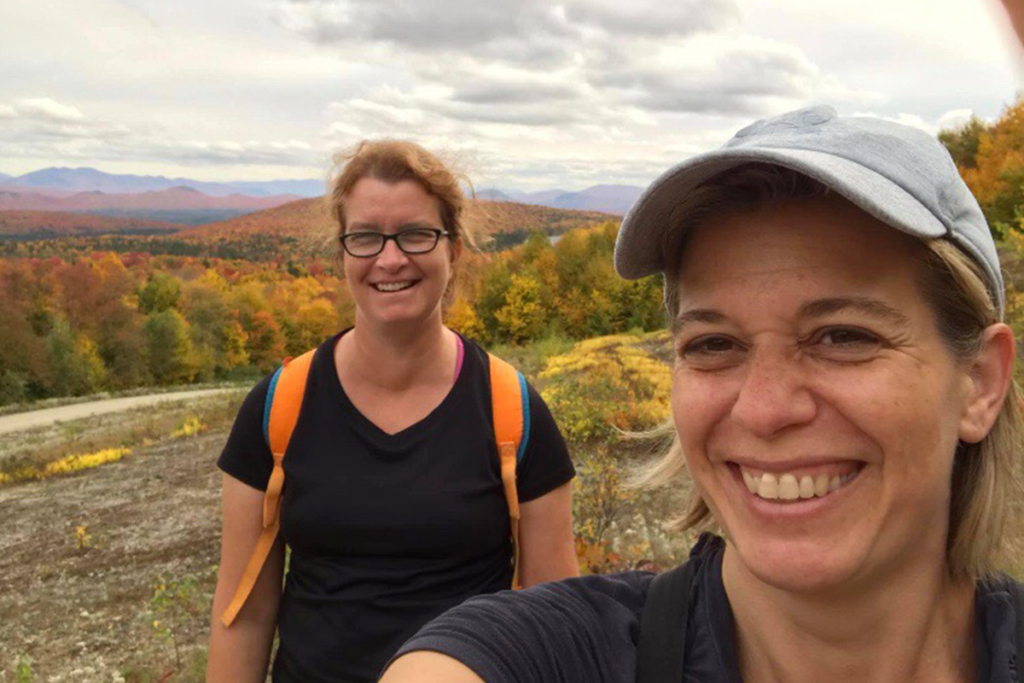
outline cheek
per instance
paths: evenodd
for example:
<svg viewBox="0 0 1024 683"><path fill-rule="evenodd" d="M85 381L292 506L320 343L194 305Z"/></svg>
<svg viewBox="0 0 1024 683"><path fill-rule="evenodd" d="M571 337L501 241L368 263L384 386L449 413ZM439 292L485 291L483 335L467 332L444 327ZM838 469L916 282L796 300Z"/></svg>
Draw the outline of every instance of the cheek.
<svg viewBox="0 0 1024 683"><path fill-rule="evenodd" d="M735 391L731 384L718 378L711 382L699 373L687 372L678 368L674 371L671 403L674 423L682 446L689 460L701 460L707 451L708 443L716 426L728 416L730 407L734 402ZM699 463L693 462L692 467L699 468Z"/></svg>
<svg viewBox="0 0 1024 683"><path fill-rule="evenodd" d="M932 368L924 367L901 371L882 369L876 373L853 373L817 388L821 401L830 406L848 425L872 442L881 456L884 472L909 476L907 484L929 485L932 480L947 481L957 443L960 403L959 380Z"/></svg>

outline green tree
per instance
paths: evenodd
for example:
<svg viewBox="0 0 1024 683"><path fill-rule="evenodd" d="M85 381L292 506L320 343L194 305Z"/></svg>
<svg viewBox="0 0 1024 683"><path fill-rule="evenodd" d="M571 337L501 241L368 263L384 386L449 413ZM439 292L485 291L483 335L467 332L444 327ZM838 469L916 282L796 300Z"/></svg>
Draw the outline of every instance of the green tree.
<svg viewBox="0 0 1024 683"><path fill-rule="evenodd" d="M193 347L197 363L198 379L207 380L222 374L229 369L228 354L229 333L228 328L233 322L237 322L236 315L229 307L223 294L213 283L196 281L188 284L184 287L180 301L181 310L189 323Z"/></svg>
<svg viewBox="0 0 1024 683"><path fill-rule="evenodd" d="M502 335L501 326L496 313L506 305L506 294L511 284L511 274L506 260L498 258L491 261L485 269L482 275L478 298L475 306L482 334L479 340L486 344L508 339Z"/></svg>
<svg viewBox="0 0 1024 683"><path fill-rule="evenodd" d="M154 271L147 282L139 291L139 309L146 314L158 313L177 307L182 294L182 286L178 278L160 271Z"/></svg>
<svg viewBox="0 0 1024 683"><path fill-rule="evenodd" d="M196 376L198 369L187 321L179 312L173 309L168 309L148 315L144 326L144 331L148 341L148 352L151 375L158 384L178 384L191 382Z"/></svg>
<svg viewBox="0 0 1024 683"><path fill-rule="evenodd" d="M50 370L48 392L51 396L85 395L99 391L103 388L107 373L94 342L85 335L76 334L65 317L57 315L47 340Z"/></svg>
<svg viewBox="0 0 1024 683"><path fill-rule="evenodd" d="M543 308L540 301L540 285L537 280L526 274L511 275L511 284L505 294L505 305L494 314L501 333L513 343L518 344L537 338L544 329L546 322Z"/></svg>
<svg viewBox="0 0 1024 683"><path fill-rule="evenodd" d="M940 131L938 138L944 144L958 167L962 169L977 169L977 158L981 136L986 130L985 122L973 115L968 122L958 128Z"/></svg>

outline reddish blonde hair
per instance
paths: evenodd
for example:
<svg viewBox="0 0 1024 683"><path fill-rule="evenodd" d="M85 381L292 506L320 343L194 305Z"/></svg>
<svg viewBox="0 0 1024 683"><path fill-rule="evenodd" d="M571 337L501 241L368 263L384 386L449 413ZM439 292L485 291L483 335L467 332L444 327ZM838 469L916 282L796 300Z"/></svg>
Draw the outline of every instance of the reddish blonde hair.
<svg viewBox="0 0 1024 683"><path fill-rule="evenodd" d="M390 183L411 180L420 184L427 193L437 198L443 226L453 242L461 240L473 243L462 222L466 201L460 182L469 182L465 175L451 169L437 156L414 142L390 139L366 140L335 156L335 166L341 170L333 178L328 198L337 229L336 237L344 233L346 226L345 204L356 183L363 178L371 178Z"/></svg>

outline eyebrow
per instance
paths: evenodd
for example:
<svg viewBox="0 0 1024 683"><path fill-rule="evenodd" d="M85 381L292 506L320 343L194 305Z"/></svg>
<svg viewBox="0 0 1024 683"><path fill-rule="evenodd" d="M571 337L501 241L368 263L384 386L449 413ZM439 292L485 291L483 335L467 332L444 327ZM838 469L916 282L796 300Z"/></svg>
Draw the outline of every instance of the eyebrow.
<svg viewBox="0 0 1024 683"><path fill-rule="evenodd" d="M683 329L689 325L697 323L712 324L720 323L726 320L726 316L720 312L714 309L692 309L682 313L675 318L672 323L672 333L677 334Z"/></svg>
<svg viewBox="0 0 1024 683"><path fill-rule="evenodd" d="M375 223L355 222L349 225L348 232L364 231L377 232L383 232L380 225ZM427 222L413 222L398 226L397 232L412 229L439 229Z"/></svg>
<svg viewBox="0 0 1024 683"><path fill-rule="evenodd" d="M818 318L827 316L841 311L854 310L899 326L908 326L912 323L909 318L899 310L879 300L866 297L851 297L847 298L829 298L812 301L801 306L798 318Z"/></svg>
<svg viewBox="0 0 1024 683"><path fill-rule="evenodd" d="M801 319L811 319L824 317L843 311L857 311L898 326L908 326L912 323L907 316L897 309L879 300L866 297L835 297L815 300L804 304L800 307L797 317ZM724 322L728 316L715 309L693 309L681 313L672 323L672 333L677 334L687 326L698 323L713 324Z"/></svg>

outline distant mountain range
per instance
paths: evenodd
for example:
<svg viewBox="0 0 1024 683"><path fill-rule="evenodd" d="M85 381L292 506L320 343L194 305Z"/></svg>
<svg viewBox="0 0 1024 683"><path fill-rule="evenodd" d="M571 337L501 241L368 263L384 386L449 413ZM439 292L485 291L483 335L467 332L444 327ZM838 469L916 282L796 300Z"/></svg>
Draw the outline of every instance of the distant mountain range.
<svg viewBox="0 0 1024 683"><path fill-rule="evenodd" d="M255 197L236 194L225 196L211 196L189 187L174 187L158 191L148 191L136 193L109 193L97 190L70 193L49 191L37 192L27 188L15 186L8 184L0 185L0 210L39 210L83 212L142 209L173 210L186 208L193 209L231 209L249 212L270 208L298 199L297 195L281 195L265 197Z"/></svg>
<svg viewBox="0 0 1024 683"><path fill-rule="evenodd" d="M285 180L261 181L210 182L181 178L106 173L93 168L75 168L53 167L17 176L0 173L0 183L9 191L35 190L40 192L59 191L67 193L96 192L121 195L160 191L183 187L193 189L212 197L225 197L237 194L252 197L267 197L285 195L296 197L321 197L326 191L326 180ZM484 200L507 201L566 209L598 211L623 215L642 192L642 188L629 185L597 185L581 191L569 191L558 189L530 192L494 189L484 189L477 193L477 197Z"/></svg>
<svg viewBox="0 0 1024 683"><path fill-rule="evenodd" d="M524 241L530 232L539 230L549 235L559 235L572 228L602 224L614 218L605 213L562 209L517 203L478 200L469 202L464 221L482 247L493 249L505 248ZM204 239L265 234L302 237L321 236L326 240L332 239L334 224L326 203L318 199L302 199L270 209L215 223L207 224L182 231L178 236Z"/></svg>
<svg viewBox="0 0 1024 683"><path fill-rule="evenodd" d="M599 185L580 191L549 190L536 192L525 192L491 189L484 189L477 193L477 198L496 201L509 201L565 209L593 211L624 215L640 195L643 188L629 185Z"/></svg>
<svg viewBox="0 0 1024 683"><path fill-rule="evenodd" d="M175 238L204 240L268 235L307 238L321 237L333 243L334 223L326 202L319 198L298 199L281 205L195 226L129 217L115 217L59 211L3 210L4 193L0 190L0 241L21 241L60 237L120 234L164 235L174 233ZM480 247L487 250L505 249L524 242L532 231L540 231L555 237L573 228L602 224L615 218L606 213L561 209L520 203L477 200L468 202L463 223L471 231ZM155 196L165 197L170 194L193 193L210 200L224 201L235 198L210 198L196 191L179 188L173 190L129 195L139 201ZM108 197L124 197L97 193L75 193L66 198L80 201L91 196ZM247 198L253 201L269 201L270 198ZM178 211L167 214L181 216L188 212Z"/></svg>
<svg viewBox="0 0 1024 683"><path fill-rule="evenodd" d="M192 225L221 220L281 205L298 199L298 195L283 195L256 197L234 194L227 196L210 196L192 188L174 187L165 190L134 193L108 193L100 191L71 192L44 188L36 188L0 183L0 211L37 211L85 213L144 220L154 220Z"/></svg>
<svg viewBox="0 0 1024 683"><path fill-rule="evenodd" d="M15 188L29 188L75 192L91 192L96 191L113 194L132 194L165 190L177 187L192 188L212 197L222 197L238 194L260 197L288 194L298 196L318 196L324 193L326 185L325 180L294 180L215 182L198 181L185 178L169 178L162 176L147 176L107 173L91 168L74 168L52 167L14 177L0 174L0 182L7 186Z"/></svg>

